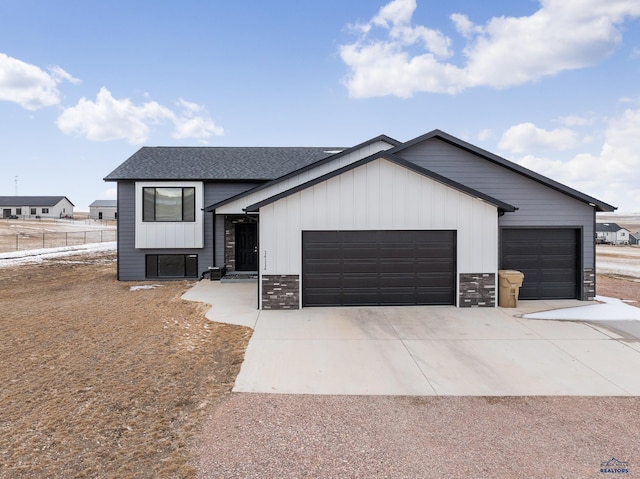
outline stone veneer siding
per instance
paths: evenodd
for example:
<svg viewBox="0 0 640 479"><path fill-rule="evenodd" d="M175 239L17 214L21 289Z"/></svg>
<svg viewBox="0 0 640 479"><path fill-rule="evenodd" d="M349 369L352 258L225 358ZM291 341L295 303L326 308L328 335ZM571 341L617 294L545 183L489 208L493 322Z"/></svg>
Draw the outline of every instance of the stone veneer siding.
<svg viewBox="0 0 640 479"><path fill-rule="evenodd" d="M460 280L459 307L494 307L496 304L496 282L495 273L460 273Z"/></svg>
<svg viewBox="0 0 640 479"><path fill-rule="evenodd" d="M596 282L594 269L589 268L585 268L583 274L583 300L590 301L595 299Z"/></svg>
<svg viewBox="0 0 640 479"><path fill-rule="evenodd" d="M262 309L266 310L289 309L299 309L299 275L263 275L261 280L262 292Z"/></svg>
<svg viewBox="0 0 640 479"><path fill-rule="evenodd" d="M235 271L235 225L232 221L233 217L226 216L224 220L224 261L227 272Z"/></svg>

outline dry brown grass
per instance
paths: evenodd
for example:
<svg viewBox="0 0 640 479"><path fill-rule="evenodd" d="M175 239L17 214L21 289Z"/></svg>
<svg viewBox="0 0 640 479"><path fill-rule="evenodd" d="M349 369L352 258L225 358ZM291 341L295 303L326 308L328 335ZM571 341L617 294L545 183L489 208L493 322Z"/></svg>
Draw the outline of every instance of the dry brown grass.
<svg viewBox="0 0 640 479"><path fill-rule="evenodd" d="M0 373L0 477L14 478L111 477L193 477L189 444L200 424L220 398L229 393L239 369L250 334L250 329L209 322L205 319L203 306L180 300L188 282L162 282L158 288L130 291L131 283L116 282L114 253L82 260L57 259L40 264L0 269L0 356L3 360Z"/></svg>

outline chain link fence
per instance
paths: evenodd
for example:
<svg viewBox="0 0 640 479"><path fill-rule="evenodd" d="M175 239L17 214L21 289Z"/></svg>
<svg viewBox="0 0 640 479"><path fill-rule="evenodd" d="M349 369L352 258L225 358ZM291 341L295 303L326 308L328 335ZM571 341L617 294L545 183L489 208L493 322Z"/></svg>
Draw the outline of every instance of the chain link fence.
<svg viewBox="0 0 640 479"><path fill-rule="evenodd" d="M46 248L50 248L116 241L117 235L117 229L110 229L106 230L94 230L84 231L62 232L23 233L8 235L0 235L0 252L8 252Z"/></svg>

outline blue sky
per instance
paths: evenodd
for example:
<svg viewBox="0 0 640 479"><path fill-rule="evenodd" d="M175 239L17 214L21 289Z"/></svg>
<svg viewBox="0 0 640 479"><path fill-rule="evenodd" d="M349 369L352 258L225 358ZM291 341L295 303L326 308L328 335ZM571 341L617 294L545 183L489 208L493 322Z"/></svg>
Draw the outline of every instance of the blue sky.
<svg viewBox="0 0 640 479"><path fill-rule="evenodd" d="M17 186L19 195L66 195L82 212L95 199L115 198L115 186L101 179L143 145L275 146L351 146L383 133L403 142L438 128L618 207L621 212L640 212L640 2L636 0L500 0L491 2L418 0L364 1L325 0L321 2L239 0L235 2L183 0L179 1L2 0L0 38L0 195L14 195Z"/></svg>

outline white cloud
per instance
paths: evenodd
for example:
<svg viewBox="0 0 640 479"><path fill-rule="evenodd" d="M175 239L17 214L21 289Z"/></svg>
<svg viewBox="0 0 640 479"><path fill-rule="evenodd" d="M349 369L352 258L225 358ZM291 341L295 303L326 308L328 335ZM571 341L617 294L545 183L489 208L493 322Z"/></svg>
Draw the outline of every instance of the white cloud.
<svg viewBox="0 0 640 479"><path fill-rule="evenodd" d="M59 129L66 134L76 133L94 141L126 140L130 143L137 144L143 143L147 140L152 125L165 121L171 121L174 125L173 138L205 138L215 135L223 134L222 128L216 126L206 115L206 111L198 105L181 100L179 104L183 111L181 115L177 115L174 111L154 101L146 102L141 105L136 105L129 99L115 99L109 90L103 87L98 93L95 102L82 97L76 106L65 109L56 122Z"/></svg>
<svg viewBox="0 0 640 479"><path fill-rule="evenodd" d="M580 143L577 134L568 128L564 128L551 130L545 130L537 127L531 123L522 123L509 128L503 135L499 143L499 148L514 153L530 153L542 151L561 151L575 148Z"/></svg>
<svg viewBox="0 0 640 479"><path fill-rule="evenodd" d="M67 81L76 84L80 82L59 66L55 66L46 71L34 65L27 63L4 54L0 52L0 101L9 101L14 102L28 110L35 110L45 107L59 104L61 94L57 87L60 83Z"/></svg>
<svg viewBox="0 0 640 479"><path fill-rule="evenodd" d="M59 116L56 122L60 130L66 134L78 133L90 140L99 141L119 140L125 139L134 144L146 141L150 129L149 124L172 118L174 113L156 102L148 102L136 107L129 99L115 100L110 91L103 87L97 95L95 102L82 97L76 106L68 108Z"/></svg>
<svg viewBox="0 0 640 479"><path fill-rule="evenodd" d="M412 26L411 20L416 7L416 0L393 0L382 8L370 22L358 26L360 37L357 42L340 46L341 58L351 71L345 81L351 97L364 97L390 95L408 97L417 92L439 92L456 93L471 87L484 86L503 88L525 83L566 70L582 68L595 64L612 53L621 41L621 33L618 27L627 18L640 16L640 2L633 0L542 0L539 10L529 16L517 17L494 17L484 25L475 25L467 16L455 13L450 18L457 31L467 42L461 53L466 58L463 66L441 60L450 56L451 39L440 32L423 26ZM417 53L412 52L419 44L423 50ZM379 31L383 37L375 37Z"/></svg>
<svg viewBox="0 0 640 479"><path fill-rule="evenodd" d="M524 166L595 197L601 200L619 207L619 210L629 212L640 211L640 109L628 109L620 117L610 120L599 152L594 154L586 153L578 154L566 161L557 160L531 155L515 160Z"/></svg>
<svg viewBox="0 0 640 479"><path fill-rule="evenodd" d="M179 139L190 138L205 139L212 136L222 136L224 133L224 129L216 124L210 119L206 110L200 105L186 101L181 98L178 102L178 106L182 108L182 114L174 117L174 131L172 134L173 138Z"/></svg>

